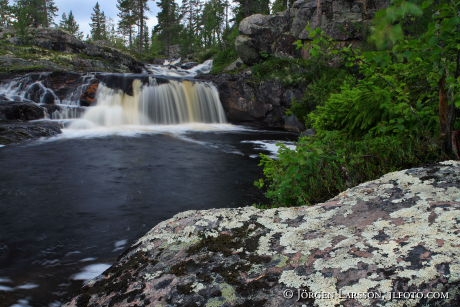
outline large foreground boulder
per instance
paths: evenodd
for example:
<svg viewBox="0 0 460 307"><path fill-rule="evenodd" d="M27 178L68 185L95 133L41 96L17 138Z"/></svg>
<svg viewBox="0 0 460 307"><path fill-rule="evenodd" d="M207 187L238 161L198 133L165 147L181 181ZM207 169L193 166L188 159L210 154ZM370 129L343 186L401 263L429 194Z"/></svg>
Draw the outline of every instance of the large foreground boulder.
<svg viewBox="0 0 460 307"><path fill-rule="evenodd" d="M391 173L377 180L365 183L344 192L325 203L310 207L259 210L253 207L184 212L156 226L123 255L119 261L98 278L85 286L80 294L65 306L317 306L459 306L460 300L460 161L448 161L436 165Z"/></svg>

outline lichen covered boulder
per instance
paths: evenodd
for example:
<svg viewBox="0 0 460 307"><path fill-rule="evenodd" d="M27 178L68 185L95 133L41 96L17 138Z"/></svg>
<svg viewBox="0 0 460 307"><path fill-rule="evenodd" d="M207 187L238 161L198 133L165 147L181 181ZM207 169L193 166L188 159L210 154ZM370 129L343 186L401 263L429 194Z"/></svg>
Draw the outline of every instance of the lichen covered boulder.
<svg viewBox="0 0 460 307"><path fill-rule="evenodd" d="M88 283L67 306L294 306L459 306L460 298L460 161L448 161L436 165L391 173L348 190L323 204L307 207L260 210L253 207L184 212L156 226L127 251L119 261L98 278Z"/></svg>

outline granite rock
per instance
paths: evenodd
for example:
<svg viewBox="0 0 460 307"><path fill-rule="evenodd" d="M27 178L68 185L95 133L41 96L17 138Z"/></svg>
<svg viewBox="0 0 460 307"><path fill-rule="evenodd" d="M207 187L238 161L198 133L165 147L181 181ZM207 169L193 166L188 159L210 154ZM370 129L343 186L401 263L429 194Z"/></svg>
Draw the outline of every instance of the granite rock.
<svg viewBox="0 0 460 307"><path fill-rule="evenodd" d="M379 179L361 184L344 192L324 203L309 207L283 208L260 210L253 207L184 212L157 225L122 255L118 262L97 278L89 282L67 306L301 306L458 306L460 301L460 227L460 161L447 161L434 165L386 174Z"/></svg>

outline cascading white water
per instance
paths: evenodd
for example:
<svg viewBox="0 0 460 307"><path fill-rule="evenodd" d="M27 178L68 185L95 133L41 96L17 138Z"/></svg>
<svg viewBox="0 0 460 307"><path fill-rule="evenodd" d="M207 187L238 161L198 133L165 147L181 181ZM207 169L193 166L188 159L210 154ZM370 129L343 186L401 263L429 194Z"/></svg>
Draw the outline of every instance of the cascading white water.
<svg viewBox="0 0 460 307"><path fill-rule="evenodd" d="M213 84L201 82L194 82L186 80L180 82L172 80L167 83L145 87L142 92L141 102L143 111L154 124L173 124L197 122L208 123L226 123L224 111L221 105L218 92Z"/></svg>
<svg viewBox="0 0 460 307"><path fill-rule="evenodd" d="M146 125L165 125L191 123L226 123L225 114L220 102L218 91L213 84L204 82L196 82L188 80L169 80L165 83L157 84L156 79L151 79L150 84L144 86L140 80L133 80L133 95L126 94L121 90L112 89L101 83L96 94L97 105L87 109L81 120L71 124L70 128L87 128L97 126Z"/></svg>
<svg viewBox="0 0 460 307"><path fill-rule="evenodd" d="M212 67L212 59L203 63L188 69L181 68L173 63L161 66L147 65L148 74L116 74L92 73L80 77L79 85L74 88L70 88L64 96L60 91L60 99L51 88L47 88L49 73L37 74L30 74L14 80L7 84L0 85L0 99L15 101L33 101L46 108L49 119L66 120L66 127L77 128L110 127L132 125L171 125L195 123L208 123L217 124L226 123L225 113L222 107L216 87L211 83L192 79L199 74L208 73ZM97 87L96 97L92 96Z"/></svg>

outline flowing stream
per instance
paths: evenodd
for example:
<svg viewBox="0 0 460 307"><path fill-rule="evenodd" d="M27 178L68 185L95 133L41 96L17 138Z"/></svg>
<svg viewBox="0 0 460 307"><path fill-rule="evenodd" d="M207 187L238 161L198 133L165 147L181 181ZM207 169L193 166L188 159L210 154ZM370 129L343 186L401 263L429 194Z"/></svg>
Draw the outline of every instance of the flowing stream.
<svg viewBox="0 0 460 307"><path fill-rule="evenodd" d="M201 209L246 206L265 201L262 193L253 186L253 181L261 176L258 153L269 153L276 142L293 140L295 136L285 132L262 131L227 124L215 87L210 83L202 83L187 79L158 80L150 76L146 82L135 78L128 83L130 93L101 82L96 95L98 104L78 112L61 111L55 118L65 119L66 125L63 134L53 138L0 148L0 306L44 306L57 307L70 298L87 280L100 274L114 262L121 253L155 225L181 211ZM5 93L26 99L27 85L20 90L10 84L3 87ZM57 103L70 108L76 107L75 101L70 98Z"/></svg>

